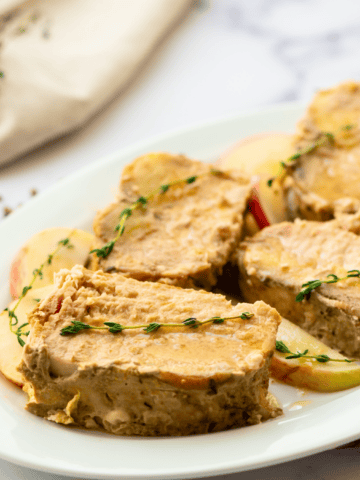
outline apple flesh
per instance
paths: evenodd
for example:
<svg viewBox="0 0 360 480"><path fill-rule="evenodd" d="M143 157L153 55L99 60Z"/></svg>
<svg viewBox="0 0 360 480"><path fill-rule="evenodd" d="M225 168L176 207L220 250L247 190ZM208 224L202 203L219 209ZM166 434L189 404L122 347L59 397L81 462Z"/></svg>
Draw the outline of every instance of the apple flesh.
<svg viewBox="0 0 360 480"><path fill-rule="evenodd" d="M263 134L255 135L242 140L224 153L215 164L220 168L227 169L237 168L244 171L251 176L253 187L259 199L263 211L263 215L269 224L277 223L287 220L286 210L281 188L275 181L270 188L267 183L269 179L277 175L280 171L280 161L285 161L294 153L293 146L293 135L282 133L269 133ZM259 228L263 228L259 222L257 216L253 213L254 216L257 221Z"/></svg>
<svg viewBox="0 0 360 480"><path fill-rule="evenodd" d="M34 289L53 284L54 273L63 268L72 268L73 265L78 264L84 265L87 261L93 244L94 238L92 234L79 229L61 228L49 228L34 235L20 250L12 262L10 274L10 293L14 299L18 298L21 294L24 287L30 284L32 280L34 270L40 267L46 260L48 255L56 249L59 241L70 236L70 248L65 246L54 256L50 265L46 264L43 269L43 275L37 277L33 285Z"/></svg>
<svg viewBox="0 0 360 480"><path fill-rule="evenodd" d="M360 385L360 365L356 363L338 362L331 362L321 363L314 359L307 359L303 358L295 359L286 359L289 354L279 352L275 350L270 370L273 377L286 383L295 386L323 392L333 392L348 389ZM316 355L325 354L331 358L343 360L346 358L297 326L286 319L282 319L277 336L277 341L283 341L291 352L302 352L307 349L309 350L308 355Z"/></svg>
<svg viewBox="0 0 360 480"><path fill-rule="evenodd" d="M0 371L6 378L20 387L23 387L23 379L21 374L17 371L17 367L20 365L23 349L18 342L17 337L10 329L9 322L9 316L7 311L3 311L0 315L0 335L1 339L0 360ZM39 300L42 300L50 294L54 287L53 285L49 285L39 289L32 289L28 291L26 295L21 301L15 312L18 319L17 327L27 322L27 314L31 312L37 305ZM9 306L9 310L13 309L17 302L15 299ZM22 330L25 332L30 328L26 325ZM20 337L26 342L27 336Z"/></svg>

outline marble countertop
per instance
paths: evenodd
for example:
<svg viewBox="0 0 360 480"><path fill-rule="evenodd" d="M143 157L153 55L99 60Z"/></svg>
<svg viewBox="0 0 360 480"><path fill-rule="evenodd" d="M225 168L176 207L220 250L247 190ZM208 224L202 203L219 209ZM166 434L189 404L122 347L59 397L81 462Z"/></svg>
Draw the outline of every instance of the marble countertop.
<svg viewBox="0 0 360 480"><path fill-rule="evenodd" d="M358 55L360 44L360 5L354 0L344 0L340 3L335 0L253 0L249 2L242 0L198 0L184 23L165 39L125 91L78 132L48 144L0 169L0 218L5 207L16 208L28 200L32 189L43 191L68 174L106 155L136 142L160 133L261 107L296 100L308 101L317 89L331 86L343 80L360 78Z"/></svg>
<svg viewBox="0 0 360 480"><path fill-rule="evenodd" d="M165 39L126 90L82 129L66 137L56 140L21 158L0 168L0 222L6 210L18 208L31 198L32 190L45 191L62 178L110 153L149 137L179 128L268 106L296 100L308 102L315 91L349 79L360 80L360 4L355 0L264 0L222 0L204 1L198 0L184 22ZM249 472L223 476L228 480L313 479L342 480L355 478L360 470L359 450L349 448L330 451L280 465ZM0 461L0 479L58 480L65 477L37 472Z"/></svg>

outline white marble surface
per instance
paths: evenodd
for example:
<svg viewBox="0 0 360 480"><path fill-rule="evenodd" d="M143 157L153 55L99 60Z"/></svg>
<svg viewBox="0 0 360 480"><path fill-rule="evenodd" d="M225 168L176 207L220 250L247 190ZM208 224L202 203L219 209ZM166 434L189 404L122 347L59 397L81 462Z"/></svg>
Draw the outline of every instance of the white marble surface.
<svg viewBox="0 0 360 480"><path fill-rule="evenodd" d="M80 131L57 141L0 168L0 222L4 206L14 208L30 199L30 189L41 191L49 188L61 178L109 153L148 137L178 128L290 100L309 100L316 89L326 87L347 79L360 80L360 3L356 0L216 0L211 2L197 1L188 18L161 45L125 91ZM360 474L360 458L357 450L335 450L265 469L222 477L228 480L298 480L303 479L352 480ZM63 477L33 471L0 461L0 479L57 480Z"/></svg>
<svg viewBox="0 0 360 480"><path fill-rule="evenodd" d="M302 99L308 101L316 89L326 87L349 78L360 79L360 64L358 58L360 43L360 4L355 0L255 0L249 2L244 0L199 0L183 24L168 36L125 91L80 131L44 147L0 169L0 219L4 206L15 208L29 199L29 191L33 188L44 191L60 178L100 157L150 136L178 128L276 103Z"/></svg>

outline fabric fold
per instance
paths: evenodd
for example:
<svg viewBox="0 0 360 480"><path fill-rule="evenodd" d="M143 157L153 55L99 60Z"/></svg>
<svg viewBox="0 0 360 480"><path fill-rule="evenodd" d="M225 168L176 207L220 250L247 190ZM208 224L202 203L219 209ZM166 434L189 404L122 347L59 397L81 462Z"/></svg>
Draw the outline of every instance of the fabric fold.
<svg viewBox="0 0 360 480"><path fill-rule="evenodd" d="M190 4L191 0L102 0L70 0L26 1L6 0L6 7L0 11L0 26L2 21L0 60L0 165L48 141L78 128L117 94L121 91L164 35L181 20ZM9 13L10 6L15 8Z"/></svg>

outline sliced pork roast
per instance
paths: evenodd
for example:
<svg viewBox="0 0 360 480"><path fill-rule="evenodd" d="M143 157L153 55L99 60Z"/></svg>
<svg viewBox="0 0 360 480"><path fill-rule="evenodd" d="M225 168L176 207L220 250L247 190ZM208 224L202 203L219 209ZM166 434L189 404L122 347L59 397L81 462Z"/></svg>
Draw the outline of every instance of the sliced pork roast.
<svg viewBox="0 0 360 480"><path fill-rule="evenodd" d="M260 299L277 309L280 314L298 325L330 346L337 349L348 356L360 358L360 279L356 276L360 266L360 237L348 231L336 220L325 222L295 220L295 223L286 222L267 227L254 236L240 243L236 258L240 271L240 287L243 298L247 301L252 302ZM321 284L305 295L301 295L296 299L299 293L304 290L303 284L315 280L332 281L349 275L355 275L335 283Z"/></svg>
<svg viewBox="0 0 360 480"><path fill-rule="evenodd" d="M336 211L350 213L359 209L360 199L360 83L347 82L328 90L318 92L309 106L303 119L298 123L297 130L294 140L294 152L300 153L299 157L289 164L293 166L287 169L288 174L284 183L285 197L290 218L300 217L305 219L322 221L332 219Z"/></svg>
<svg viewBox="0 0 360 480"><path fill-rule="evenodd" d="M132 211L131 216L126 220L124 233L116 242L111 252L106 258L96 257L94 269L99 268L108 272L117 272L139 280L158 281L183 287L198 287L209 289L215 284L218 275L231 256L241 236L243 224L243 217L251 191L249 179L239 172L235 171L214 174L213 167L209 164L190 160L183 156L158 153L146 155L137 159L125 168L122 175L118 199L96 215L94 229L97 240L97 247L101 248L114 238L121 213L141 197L145 199L153 190L158 191L147 203ZM166 187L174 181L181 181L174 186ZM166 191L161 190L162 185Z"/></svg>
<svg viewBox="0 0 360 480"><path fill-rule="evenodd" d="M260 422L280 414L281 410L268 400L269 366L274 351L276 335L280 317L276 310L261 302L233 306L221 295L149 282L141 282L116 274L91 271L76 265L71 271L61 270L56 279L57 289L30 314L31 332L24 353L21 371L26 381L25 389L29 395L27 408L30 412L58 423L108 431L120 435L185 435L218 431ZM77 333L61 334L64 328L76 328L76 321L101 329L81 329ZM134 328L112 333L103 322ZM215 316L236 318L213 321L193 328L193 322L202 322ZM153 328L155 323L170 323L176 326ZM143 332L149 326L152 333Z"/></svg>

